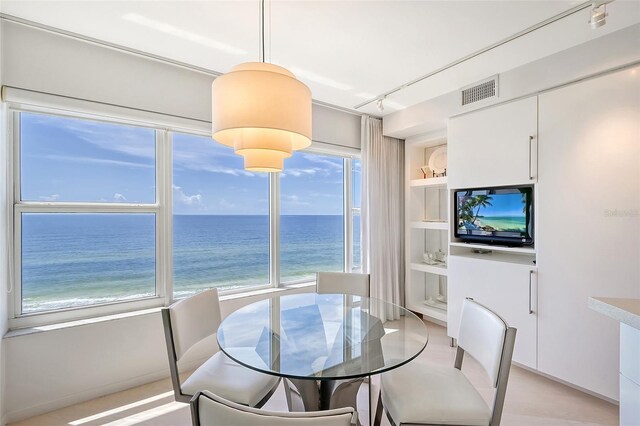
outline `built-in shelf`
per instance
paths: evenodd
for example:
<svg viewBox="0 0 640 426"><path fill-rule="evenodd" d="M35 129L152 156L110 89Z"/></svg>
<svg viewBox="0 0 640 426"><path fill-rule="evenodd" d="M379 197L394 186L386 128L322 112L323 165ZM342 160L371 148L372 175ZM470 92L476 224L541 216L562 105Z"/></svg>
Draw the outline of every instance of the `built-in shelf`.
<svg viewBox="0 0 640 426"><path fill-rule="evenodd" d="M438 308L429 306L423 303L421 304L412 304L408 306L408 309L426 316L439 321L446 322L447 320L447 311L443 309Z"/></svg>
<svg viewBox="0 0 640 426"><path fill-rule="evenodd" d="M448 310L447 309L447 303L436 300L431 300L427 299L422 303L426 306L433 308L440 309L444 311Z"/></svg>
<svg viewBox="0 0 640 426"><path fill-rule="evenodd" d="M447 183L447 177L433 177L435 178L418 179L414 179L410 181L410 187L446 187Z"/></svg>
<svg viewBox="0 0 640 426"><path fill-rule="evenodd" d="M444 221L412 221L411 224L411 228L422 229L447 230L448 230L448 222Z"/></svg>
<svg viewBox="0 0 640 426"><path fill-rule="evenodd" d="M519 253L517 255L501 252L495 252L480 254L482 253L475 253L471 251L466 251L464 252L457 252L450 255L452 257L461 257L475 259L492 262L498 262L525 265L535 268L536 267L534 255L526 256Z"/></svg>
<svg viewBox="0 0 640 426"><path fill-rule="evenodd" d="M448 177L430 177L434 175L428 167L430 157L438 149L447 145L444 133L432 139L410 139L405 142L405 218L404 223L406 234L405 248L406 252L405 269L405 303L407 308L438 324L445 324L447 320L446 304L438 301L438 297L447 299L447 266L443 262L433 265L422 262L425 253L439 253L449 254L448 244L450 239L448 233L450 220L448 181ZM430 301L431 305L425 303Z"/></svg>
<svg viewBox="0 0 640 426"><path fill-rule="evenodd" d="M451 242L450 245L452 247L459 247L473 249L485 250L489 250L493 252L500 252L517 254L532 255L536 253L534 248L526 247L512 247L492 245L480 244L467 243L461 242Z"/></svg>
<svg viewBox="0 0 640 426"><path fill-rule="evenodd" d="M446 265L430 265L425 263L413 262L411 264L411 269L414 270L433 274L443 276L447 276L447 269Z"/></svg>

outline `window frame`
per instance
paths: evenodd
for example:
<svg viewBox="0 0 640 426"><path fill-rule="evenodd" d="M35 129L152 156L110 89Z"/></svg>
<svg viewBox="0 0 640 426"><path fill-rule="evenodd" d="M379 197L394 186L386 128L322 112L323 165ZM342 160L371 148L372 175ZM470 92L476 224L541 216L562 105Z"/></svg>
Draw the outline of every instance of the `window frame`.
<svg viewBox="0 0 640 426"><path fill-rule="evenodd" d="M12 294L9 298L9 328L17 328L68 321L77 319L146 309L163 306L167 303L167 297L166 262L166 239L161 237L166 230L166 193L162 188L166 177L161 165L166 160L167 134L155 126L129 123L118 120L108 120L103 117L69 113L43 108L34 108L9 106L8 111L8 125L11 165L11 189L8 193L10 198L12 234L12 266L10 287ZM27 313L22 313L22 241L21 234L23 213L56 213L151 214L155 215L155 294L152 296L123 301L117 301L84 306L70 307L47 311ZM155 160L155 203L111 203L87 202L21 201L21 132L20 117L21 113L36 113L76 119L83 119L111 124L150 128L154 130Z"/></svg>
<svg viewBox="0 0 640 426"><path fill-rule="evenodd" d="M316 148L312 145L311 147L299 152L317 155L332 156L343 160L343 204L342 208L343 226L343 267L342 272L351 272L353 267L353 247L352 222L353 216L352 201L352 182L351 178L352 168L352 161L354 157L360 157L337 152L332 152L328 149ZM278 287L285 287L308 283L315 283L315 277L313 280L305 279L283 281L280 272L280 252L278 249L278 274L277 279ZM279 174L272 174L277 176L277 187L278 199L271 201L280 205L280 182L281 178ZM277 236L279 249L280 237L279 233L281 216L278 206L277 225L278 232Z"/></svg>
<svg viewBox="0 0 640 426"><path fill-rule="evenodd" d="M195 121L196 126L165 124L174 117L151 112L151 119L126 118L128 109L123 108L116 114L102 114L93 110L87 114L72 108L60 108L10 102L6 107L7 175L8 231L6 236L9 240L8 319L10 329L47 325L167 306L174 302L173 289L173 134L178 133L197 136L212 137ZM22 313L22 252L21 230L23 213L122 213L126 214L145 213L155 214L155 295L138 299L64 308L49 311ZM21 201L20 122L20 113L33 113L153 129L155 134L155 203L126 203ZM236 289L220 290L221 295L246 293L273 288L283 288L314 283L316 279L281 282L280 229L280 173L269 173L269 282ZM302 151L312 154L336 156L343 159L343 272L351 272L353 267L352 202L352 160L361 157L356 149L344 149L314 141L312 148ZM89 102L99 110L99 105Z"/></svg>

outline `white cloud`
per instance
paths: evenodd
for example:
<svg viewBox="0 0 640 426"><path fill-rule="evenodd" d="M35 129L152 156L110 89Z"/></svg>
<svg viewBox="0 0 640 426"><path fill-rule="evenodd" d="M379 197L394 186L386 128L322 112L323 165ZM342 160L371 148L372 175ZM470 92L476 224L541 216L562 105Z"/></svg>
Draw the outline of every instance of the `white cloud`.
<svg viewBox="0 0 640 426"><path fill-rule="evenodd" d="M285 177L289 175L296 177L305 176L311 176L315 175L319 172L324 170L320 168L285 168L285 170L281 173L281 177Z"/></svg>
<svg viewBox="0 0 640 426"><path fill-rule="evenodd" d="M284 194L280 196L283 202L284 203L289 205L304 206L311 206L310 202L303 201L296 195L284 195Z"/></svg>
<svg viewBox="0 0 640 426"><path fill-rule="evenodd" d="M182 204L191 206L192 205L197 205L201 204L202 200L202 195L200 194L191 195L185 194L181 187L173 185L173 194L174 200Z"/></svg>
<svg viewBox="0 0 640 426"><path fill-rule="evenodd" d="M39 119L40 123L47 126L61 128L72 133L77 137L102 149L148 160L146 164L132 161L85 157L63 156L49 156L45 158L74 162L102 164L144 168L152 168L156 166L149 161L155 159L155 138L152 130L119 125L114 125L86 120L72 120L46 116ZM174 149L173 153L174 167L178 170L182 169L226 174L236 176L253 176L257 175L243 169L241 158L235 154L232 149L221 145L210 138L202 137L177 135L174 139ZM230 167L219 163L230 163L224 159L236 159L234 166L238 163L238 167ZM258 176L268 176L259 172Z"/></svg>
<svg viewBox="0 0 640 426"><path fill-rule="evenodd" d="M174 143L173 161L176 169L183 169L195 171L202 171L212 173L220 173L235 176L255 176L255 174L247 171L240 167L236 168L220 165L219 162L223 159L228 159L241 160L232 150L222 146L211 140L210 144L196 143L188 143L186 144Z"/></svg>
<svg viewBox="0 0 640 426"><path fill-rule="evenodd" d="M70 162L80 163L87 164L87 163L120 166L126 167L141 168L146 168L153 169L155 165L151 164L146 164L124 161L105 159L89 157L73 156L52 155L48 155L44 157L47 159Z"/></svg>
<svg viewBox="0 0 640 426"><path fill-rule="evenodd" d="M230 202L225 199L221 199L219 202L219 206L224 209L229 210L229 209L233 209L237 206L236 205Z"/></svg>
<svg viewBox="0 0 640 426"><path fill-rule="evenodd" d="M119 193L115 193L113 197L115 201L119 202L123 202L127 200L125 196L123 194Z"/></svg>
<svg viewBox="0 0 640 426"><path fill-rule="evenodd" d="M71 132L76 136L103 149L149 159L155 158L155 138L153 130L98 122L86 120L75 120L46 117L42 120L46 125L59 127Z"/></svg>
<svg viewBox="0 0 640 426"><path fill-rule="evenodd" d="M304 158L309 161L318 164L322 164L328 166L336 171L343 171L343 160L338 158L335 159L326 157L322 157L315 155L304 154Z"/></svg>
<svg viewBox="0 0 640 426"><path fill-rule="evenodd" d="M50 194L52 195L44 196L39 196L40 200L44 201L51 202L58 200L60 197L60 195L58 194Z"/></svg>

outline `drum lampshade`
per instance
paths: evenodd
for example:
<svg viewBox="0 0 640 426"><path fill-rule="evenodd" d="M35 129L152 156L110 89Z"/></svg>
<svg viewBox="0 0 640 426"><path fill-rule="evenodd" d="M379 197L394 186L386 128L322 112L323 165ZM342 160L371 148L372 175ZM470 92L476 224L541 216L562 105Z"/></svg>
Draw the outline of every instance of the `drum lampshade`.
<svg viewBox="0 0 640 426"><path fill-rule="evenodd" d="M243 156L245 169L251 171L275 172L283 170L284 158L290 157L293 151L307 148L311 143L312 119L312 100L309 88L283 67L263 62L248 62L236 66L228 73L216 78L212 85L212 121L213 139L224 145L233 147L236 153Z"/></svg>

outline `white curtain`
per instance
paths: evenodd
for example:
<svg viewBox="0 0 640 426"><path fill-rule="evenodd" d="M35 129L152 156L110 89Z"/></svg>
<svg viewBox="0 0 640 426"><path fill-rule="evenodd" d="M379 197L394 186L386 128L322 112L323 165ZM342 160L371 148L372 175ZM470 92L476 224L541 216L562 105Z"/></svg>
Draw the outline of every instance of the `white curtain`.
<svg viewBox="0 0 640 426"><path fill-rule="evenodd" d="M382 136L382 120L363 115L361 132L362 142L362 204L361 209L363 272L371 274L371 297L379 299L399 305L404 306L404 141L398 139ZM401 316L399 309L390 309L378 313L383 321L397 319Z"/></svg>

